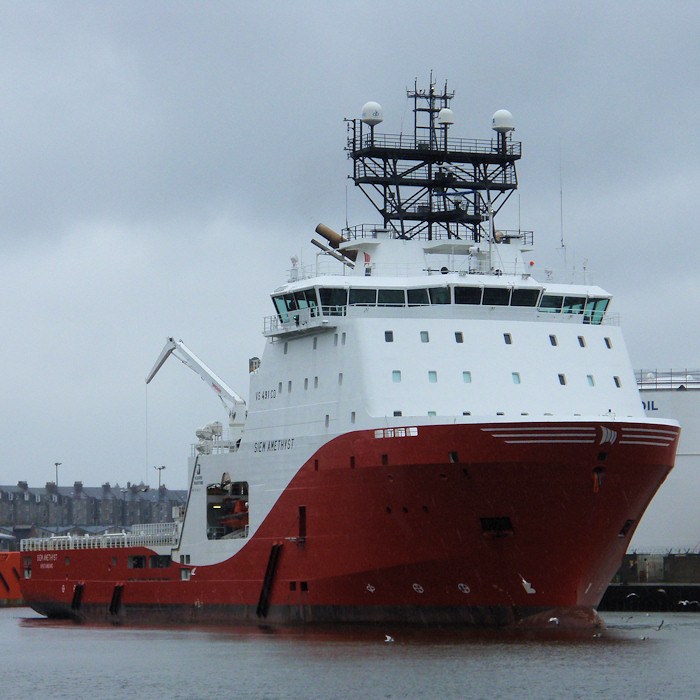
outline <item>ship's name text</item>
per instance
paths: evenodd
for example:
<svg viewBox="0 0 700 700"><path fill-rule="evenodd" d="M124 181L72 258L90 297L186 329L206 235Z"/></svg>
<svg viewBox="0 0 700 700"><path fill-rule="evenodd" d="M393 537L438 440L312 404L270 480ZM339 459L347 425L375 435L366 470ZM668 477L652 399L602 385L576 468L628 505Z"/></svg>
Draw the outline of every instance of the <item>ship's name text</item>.
<svg viewBox="0 0 700 700"><path fill-rule="evenodd" d="M260 441L254 443L254 452L270 452L288 450L293 449L294 442L294 438L286 438L288 439L266 440Z"/></svg>

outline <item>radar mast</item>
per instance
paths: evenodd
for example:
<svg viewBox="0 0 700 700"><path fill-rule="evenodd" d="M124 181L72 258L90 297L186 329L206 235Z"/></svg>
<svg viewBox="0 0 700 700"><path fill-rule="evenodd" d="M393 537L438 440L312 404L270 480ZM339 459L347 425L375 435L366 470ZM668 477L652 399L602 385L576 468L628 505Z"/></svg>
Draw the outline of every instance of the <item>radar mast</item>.
<svg viewBox="0 0 700 700"><path fill-rule="evenodd" d="M497 212L517 187L515 163L521 156L521 143L512 140L512 115L504 109L494 113L493 127L497 137L489 140L453 138L448 134L455 118L449 105L455 93L448 90L447 80L442 89L437 89L431 73L429 89L419 89L416 79L413 89L407 89L407 98L413 101L413 134L377 134L374 129L383 119L382 107L376 102L368 102L363 108L361 118L348 120L348 138L346 150L353 161L353 180L381 215L384 228L397 238L454 238L478 242L486 232L483 225ZM348 234L363 235L356 227L348 230Z"/></svg>

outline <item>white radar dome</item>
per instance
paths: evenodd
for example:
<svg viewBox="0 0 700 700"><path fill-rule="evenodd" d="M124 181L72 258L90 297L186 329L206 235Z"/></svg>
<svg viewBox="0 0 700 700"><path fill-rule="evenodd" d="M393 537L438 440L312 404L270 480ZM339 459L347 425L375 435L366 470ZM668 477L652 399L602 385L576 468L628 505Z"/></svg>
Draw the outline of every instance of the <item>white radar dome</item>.
<svg viewBox="0 0 700 700"><path fill-rule="evenodd" d="M441 108L438 114L438 124L454 124L454 116L452 110L448 108Z"/></svg>
<svg viewBox="0 0 700 700"><path fill-rule="evenodd" d="M370 126L375 126L383 121L383 110L380 104L373 101L371 101L364 104L361 111L361 121Z"/></svg>
<svg viewBox="0 0 700 700"><path fill-rule="evenodd" d="M492 119L492 129L500 133L506 133L515 129L513 117L511 113L507 110L502 109L495 112Z"/></svg>

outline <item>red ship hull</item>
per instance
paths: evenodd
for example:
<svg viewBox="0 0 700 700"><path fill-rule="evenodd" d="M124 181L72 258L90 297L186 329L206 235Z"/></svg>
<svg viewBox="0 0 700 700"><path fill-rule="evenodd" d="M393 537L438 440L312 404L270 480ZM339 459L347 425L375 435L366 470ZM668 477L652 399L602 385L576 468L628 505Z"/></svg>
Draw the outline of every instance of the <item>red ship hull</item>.
<svg viewBox="0 0 700 700"><path fill-rule="evenodd" d="M500 625L558 618L564 623L594 624L594 610L619 565L639 519L673 465L679 429L662 423L553 423L421 426L418 435L409 436L406 429L355 432L338 437L323 446L298 472L256 532L236 556L214 565L127 569L128 555L153 553L144 547L24 552L22 590L26 602L46 616L85 619L264 622L393 622Z"/></svg>

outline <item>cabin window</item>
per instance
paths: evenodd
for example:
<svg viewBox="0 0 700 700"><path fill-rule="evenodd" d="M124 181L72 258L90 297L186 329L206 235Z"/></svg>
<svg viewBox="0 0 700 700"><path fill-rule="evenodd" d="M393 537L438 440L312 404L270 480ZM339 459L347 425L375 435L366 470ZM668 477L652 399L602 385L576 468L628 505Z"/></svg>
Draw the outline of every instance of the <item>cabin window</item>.
<svg viewBox="0 0 700 700"><path fill-rule="evenodd" d="M401 307L405 306L405 290L401 289L378 289L378 299L377 306Z"/></svg>
<svg viewBox="0 0 700 700"><path fill-rule="evenodd" d="M463 343L463 333L461 332L455 332L455 341L460 344Z"/></svg>
<svg viewBox="0 0 700 700"><path fill-rule="evenodd" d="M605 337L604 340L605 344L608 349L612 349L612 342L610 338L609 337Z"/></svg>
<svg viewBox="0 0 700 700"><path fill-rule="evenodd" d="M315 376L314 379L314 388L317 389L319 385L319 381L318 376Z"/></svg>
<svg viewBox="0 0 700 700"><path fill-rule="evenodd" d="M396 410L393 412L393 416L395 417L399 417L402 416L402 411L398 410Z"/></svg>
<svg viewBox="0 0 700 700"><path fill-rule="evenodd" d="M408 289L407 292L408 306L414 306L429 305L429 297L427 289Z"/></svg>
<svg viewBox="0 0 700 700"><path fill-rule="evenodd" d="M292 382L290 379L288 382L288 393L291 393L292 389Z"/></svg>
<svg viewBox="0 0 700 700"><path fill-rule="evenodd" d="M484 287L483 294L482 304L490 306L507 306L510 302L510 288L504 287Z"/></svg>
<svg viewBox="0 0 700 700"><path fill-rule="evenodd" d="M428 289L429 293L431 304L450 304L451 302L450 291L449 287L436 287Z"/></svg>
<svg viewBox="0 0 700 700"><path fill-rule="evenodd" d="M149 560L149 568L169 568L171 564L172 560L169 555L150 555Z"/></svg>
<svg viewBox="0 0 700 700"><path fill-rule="evenodd" d="M401 381L401 371L399 370L393 370L392 373L392 381L395 383L400 383Z"/></svg>
<svg viewBox="0 0 700 700"><path fill-rule="evenodd" d="M482 287L472 287L454 286L454 298L456 304L463 304L478 305L481 303L482 293Z"/></svg>
<svg viewBox="0 0 700 700"><path fill-rule="evenodd" d="M393 342L394 338L393 335L393 331L389 330L390 331L385 331L384 336L385 334L385 342Z"/></svg>
<svg viewBox="0 0 700 700"><path fill-rule="evenodd" d="M278 394L281 395L282 393L283 386L282 382L279 382L278 385Z"/></svg>
<svg viewBox="0 0 700 700"><path fill-rule="evenodd" d="M316 337L314 337L313 340L313 348L314 350L317 349L318 338Z"/></svg>
<svg viewBox="0 0 700 700"><path fill-rule="evenodd" d="M514 384L520 384L521 380L519 372L512 372L512 379Z"/></svg>
<svg viewBox="0 0 700 700"><path fill-rule="evenodd" d="M549 339L552 346L556 346L558 345L558 341L556 335L549 335Z"/></svg>
<svg viewBox="0 0 700 700"><path fill-rule="evenodd" d="M320 288L319 291L320 302L323 314L328 315L344 315L347 304L348 290L344 288Z"/></svg>
<svg viewBox="0 0 700 700"><path fill-rule="evenodd" d="M503 335L505 344L507 345L511 345L512 343L512 337L510 333L504 333Z"/></svg>
<svg viewBox="0 0 700 700"><path fill-rule="evenodd" d="M543 312L560 312L563 304L563 296L559 295L552 295L544 294L541 299L539 309Z"/></svg>
<svg viewBox="0 0 700 700"><path fill-rule="evenodd" d="M353 306L376 306L377 296L377 289L357 288L351 288L349 295L349 305Z"/></svg>
<svg viewBox="0 0 700 700"><path fill-rule="evenodd" d="M346 343L346 334L344 331L341 335L341 345L343 345L343 347Z"/></svg>
<svg viewBox="0 0 700 700"><path fill-rule="evenodd" d="M437 372L435 371L428 371L428 379L430 383L437 383Z"/></svg>
<svg viewBox="0 0 700 700"><path fill-rule="evenodd" d="M308 378L305 378L304 381L304 390L308 390Z"/></svg>
<svg viewBox="0 0 700 700"><path fill-rule="evenodd" d="M585 338L582 336L578 336L578 341L581 348L586 347L586 345Z"/></svg>
<svg viewBox="0 0 700 700"><path fill-rule="evenodd" d="M351 424L355 424L356 420L356 412L352 411L354 412L351 412Z"/></svg>
<svg viewBox="0 0 700 700"><path fill-rule="evenodd" d="M436 411L428 411L427 414L429 416L437 416Z"/></svg>
<svg viewBox="0 0 700 700"><path fill-rule="evenodd" d="M288 352L288 344L289 343L285 342L283 348L283 352L285 356Z"/></svg>
<svg viewBox="0 0 700 700"><path fill-rule="evenodd" d="M429 341L429 335L428 331L420 331L420 339L422 343L428 343Z"/></svg>
<svg viewBox="0 0 700 700"><path fill-rule="evenodd" d="M613 377L615 385L617 388L621 388L621 381L619 377L617 376L615 376Z"/></svg>
<svg viewBox="0 0 700 700"><path fill-rule="evenodd" d="M249 493L248 482L232 482L228 473L224 473L220 481L207 485L207 538L211 540L226 539L238 539L247 538L248 534L249 508Z"/></svg>
<svg viewBox="0 0 700 700"><path fill-rule="evenodd" d="M338 376L338 385L341 386L342 386L343 382L343 373L339 373Z"/></svg>
<svg viewBox="0 0 700 700"><path fill-rule="evenodd" d="M472 381L472 376L470 371L463 371L462 374L464 383L471 383Z"/></svg>
<svg viewBox="0 0 700 700"><path fill-rule="evenodd" d="M131 569L139 569L146 568L146 557L142 555L130 555L127 559L127 567Z"/></svg>
<svg viewBox="0 0 700 700"><path fill-rule="evenodd" d="M329 414L326 414L325 417L325 427L328 428L329 426L330 418Z"/></svg>
<svg viewBox="0 0 700 700"><path fill-rule="evenodd" d="M338 344L338 333L334 334L334 346L337 346Z"/></svg>
<svg viewBox="0 0 700 700"><path fill-rule="evenodd" d="M593 325L597 325L601 324L610 299L593 298L589 298L585 305L584 318L584 323L589 323Z"/></svg>
<svg viewBox="0 0 700 700"><path fill-rule="evenodd" d="M587 377L587 381L589 386L593 387L595 384L594 378L593 375L588 374Z"/></svg>
<svg viewBox="0 0 700 700"><path fill-rule="evenodd" d="M522 288L516 288L512 290L511 301L511 306L528 307L533 307L537 305L540 293L540 289Z"/></svg>
<svg viewBox="0 0 700 700"><path fill-rule="evenodd" d="M565 313L579 314L583 313L586 302L586 297L578 297L566 296L564 299L562 312Z"/></svg>
<svg viewBox="0 0 700 700"><path fill-rule="evenodd" d="M566 385L566 378L564 374L558 374L559 383L562 385Z"/></svg>

